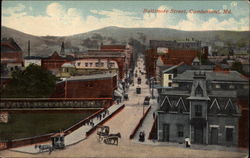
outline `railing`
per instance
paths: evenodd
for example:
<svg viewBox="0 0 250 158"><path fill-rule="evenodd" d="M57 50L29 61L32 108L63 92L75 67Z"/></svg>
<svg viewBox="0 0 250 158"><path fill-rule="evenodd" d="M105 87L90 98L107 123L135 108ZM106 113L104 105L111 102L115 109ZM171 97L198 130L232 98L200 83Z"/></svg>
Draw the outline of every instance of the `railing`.
<svg viewBox="0 0 250 158"><path fill-rule="evenodd" d="M98 126L99 125L103 124L111 118L116 114L122 110L125 106L124 103L122 106L117 109L117 110L107 117L105 119L95 126L88 131L86 132L86 136L88 136L94 132Z"/></svg>
<svg viewBox="0 0 250 158"><path fill-rule="evenodd" d="M20 109L29 108L27 109L34 108L102 108L105 106L103 105L110 104L110 106L112 102L112 98L1 98L0 101L0 109Z"/></svg>
<svg viewBox="0 0 250 158"><path fill-rule="evenodd" d="M104 108L100 110L91 115L85 119L77 123L65 130L64 129L65 136L69 134L75 130L79 128L90 120L96 117L97 114L101 113L107 109Z"/></svg>

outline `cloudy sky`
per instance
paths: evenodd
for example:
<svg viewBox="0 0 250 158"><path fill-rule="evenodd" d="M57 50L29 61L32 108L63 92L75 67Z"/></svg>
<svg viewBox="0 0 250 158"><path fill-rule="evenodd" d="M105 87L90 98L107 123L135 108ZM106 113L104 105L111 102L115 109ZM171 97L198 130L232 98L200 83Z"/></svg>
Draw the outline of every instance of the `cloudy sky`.
<svg viewBox="0 0 250 158"><path fill-rule="evenodd" d="M246 0L242 1L160 1L89 1L9 1L2 1L2 25L30 34L43 36L46 35L54 35L61 36L82 33L109 26L128 27L128 28L141 27L146 27L169 28L184 30L230 30L241 31L249 30L249 2ZM223 14L224 10L232 11L227 14ZM201 13L198 11L205 11L205 13ZM154 12L158 9L158 13Z"/></svg>

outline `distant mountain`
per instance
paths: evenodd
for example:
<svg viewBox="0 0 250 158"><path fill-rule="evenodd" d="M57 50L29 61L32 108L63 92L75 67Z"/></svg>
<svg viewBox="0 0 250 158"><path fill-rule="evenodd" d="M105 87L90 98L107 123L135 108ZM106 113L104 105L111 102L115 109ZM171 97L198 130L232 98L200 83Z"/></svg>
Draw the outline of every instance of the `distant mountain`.
<svg viewBox="0 0 250 158"><path fill-rule="evenodd" d="M130 38L136 39L147 45L150 40L184 40L187 38L191 39L192 37L197 40L206 41L222 41L226 43L237 43L238 41L242 41L248 44L249 40L249 31L182 31L173 29L163 28L123 28L111 26L96 30L84 33L68 36L59 37L55 36L35 36L23 33L19 31L3 26L2 27L1 34L2 38L5 37L13 37L26 54L27 52L28 39L31 41L31 55L35 55L46 56L50 55L54 51L60 51L60 47L63 40L65 44L66 53L74 52L78 51L82 52L90 47L96 48L102 41L104 44L117 43L124 43L128 42Z"/></svg>

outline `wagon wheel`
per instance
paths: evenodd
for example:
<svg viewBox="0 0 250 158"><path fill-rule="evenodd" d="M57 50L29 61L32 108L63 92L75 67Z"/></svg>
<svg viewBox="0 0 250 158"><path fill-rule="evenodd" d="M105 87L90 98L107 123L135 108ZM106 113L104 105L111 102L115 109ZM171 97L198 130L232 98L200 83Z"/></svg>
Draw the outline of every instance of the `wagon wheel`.
<svg viewBox="0 0 250 158"><path fill-rule="evenodd" d="M110 139L110 144L114 144L113 145L115 144L115 140L114 139Z"/></svg>
<svg viewBox="0 0 250 158"><path fill-rule="evenodd" d="M97 135L97 137L96 137L98 142L101 142L102 140L102 136L101 135Z"/></svg>
<svg viewBox="0 0 250 158"><path fill-rule="evenodd" d="M108 139L105 139L102 141L106 144L108 144Z"/></svg>

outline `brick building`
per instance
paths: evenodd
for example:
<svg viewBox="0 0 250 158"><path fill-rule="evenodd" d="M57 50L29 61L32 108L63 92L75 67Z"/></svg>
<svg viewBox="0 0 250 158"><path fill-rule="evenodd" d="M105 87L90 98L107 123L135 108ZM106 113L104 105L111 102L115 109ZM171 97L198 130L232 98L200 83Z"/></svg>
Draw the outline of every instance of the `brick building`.
<svg viewBox="0 0 250 158"><path fill-rule="evenodd" d="M72 59L62 56L61 56L56 52L54 52L51 56L43 58L42 57L41 63L41 67L50 71L54 74L56 75L58 74L61 67L65 62L68 62L72 60Z"/></svg>
<svg viewBox="0 0 250 158"><path fill-rule="evenodd" d="M117 90L117 75L115 74L94 74L96 75L80 76L71 77L62 81L57 83L55 92L53 96L51 97L56 98L113 98L113 93L116 88Z"/></svg>
<svg viewBox="0 0 250 158"><path fill-rule="evenodd" d="M201 55L203 58L207 58L208 52L208 51L207 47L201 47L201 45L200 41L164 41L150 40L150 47L149 49L145 51L145 58L147 75L148 77L152 77L156 75L155 70L156 72L156 62L158 58L162 58L161 59L164 65L176 65L182 62L186 63L184 64L192 65L194 59L197 57L201 58Z"/></svg>
<svg viewBox="0 0 250 158"><path fill-rule="evenodd" d="M18 69L22 69L24 63L23 56L23 52L22 50L14 40L13 38L8 38L10 39L4 38L1 41L1 76L7 76L13 71Z"/></svg>

